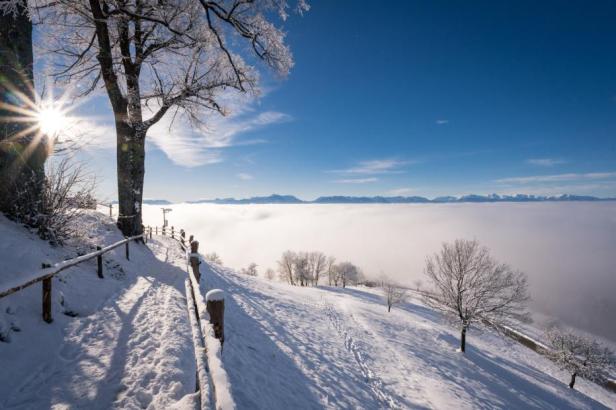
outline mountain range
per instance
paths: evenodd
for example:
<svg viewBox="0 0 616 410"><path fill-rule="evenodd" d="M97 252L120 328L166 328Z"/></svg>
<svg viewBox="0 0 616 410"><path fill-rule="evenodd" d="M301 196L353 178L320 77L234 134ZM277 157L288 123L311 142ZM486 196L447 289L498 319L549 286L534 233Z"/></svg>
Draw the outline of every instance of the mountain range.
<svg viewBox="0 0 616 410"><path fill-rule="evenodd" d="M470 203L493 202L537 202L560 201L599 201L616 200L616 198L600 198L592 196L572 195L567 194L556 196L544 196L520 194L514 195L499 195L495 194L487 195L467 195L458 197L450 196L442 196L431 199L420 196L323 196L311 201L302 200L292 195L282 195L274 194L269 196L260 196L240 199L232 198L222 198L186 201L188 203L239 204L370 204L431 203ZM163 200L143 200L147 204L166 204L170 202Z"/></svg>

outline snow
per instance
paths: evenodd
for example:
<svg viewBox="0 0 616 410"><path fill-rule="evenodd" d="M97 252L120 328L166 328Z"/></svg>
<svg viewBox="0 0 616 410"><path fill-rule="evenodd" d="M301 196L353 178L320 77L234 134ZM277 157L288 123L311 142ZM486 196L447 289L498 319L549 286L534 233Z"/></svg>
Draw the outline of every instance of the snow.
<svg viewBox="0 0 616 410"><path fill-rule="evenodd" d="M184 292L185 271L162 261L169 259L182 259L183 255L177 248L155 240L147 247L131 243L131 261L124 258L124 248L120 247L104 255L105 280L97 277L95 260L69 268L53 278L52 297L53 324L44 324L41 315L41 286L37 284L0 300L0 325L8 337L8 342L0 342L0 408L81 408L102 409L113 408L194 409L199 398L194 395L196 367ZM2 263L0 285L27 277L28 272L40 272L41 260L59 261L92 251L96 245L106 246L123 238L110 220L97 213L85 216L97 229L83 242L62 248L52 248L21 227L0 216L0 259Z"/></svg>
<svg viewBox="0 0 616 410"><path fill-rule="evenodd" d="M211 399L209 378L207 374L207 365L205 360L206 354L201 331L198 323L197 314L195 307L195 300L193 294L193 289L189 279L185 279L185 283L187 303L195 353L197 368L198 379L200 390L201 409L208 409L211 405Z"/></svg>
<svg viewBox="0 0 616 410"><path fill-rule="evenodd" d="M223 301L224 299L224 291L223 291L219 289L213 289L209 291L208 291L205 297L206 302L211 301Z"/></svg>
<svg viewBox="0 0 616 410"><path fill-rule="evenodd" d="M233 398L229 378L222 361L222 347L220 341L215 338L213 326L209 322L210 318L205 304L206 300L203 296L205 289L203 277L199 284L193 274L189 275L195 294L195 301L201 322L201 333L204 339L204 344L206 351L211 387L214 393L215 397L216 408L222 410L231 410L236 408L236 404Z"/></svg>
<svg viewBox="0 0 616 410"><path fill-rule="evenodd" d="M491 331L471 328L467 335L467 354L458 353L459 334L439 315L414 298L388 312L380 291L367 288L303 288L239 274L228 268L204 263L201 267L202 287L223 289L226 293L225 342L222 360L230 380L232 393L238 408L265 409L308 408L524 408L583 409L616 407L616 395L586 380L580 380L575 391L568 388L569 375L559 370L552 362L519 344Z"/></svg>
<svg viewBox="0 0 616 410"><path fill-rule="evenodd" d="M499 334L474 327L467 332L467 353L458 353L459 333L443 317L423 304L412 292L408 300L388 312L380 290L371 288L293 287L284 283L243 275L217 264L201 263L201 283L187 273L187 255L176 241L160 236L147 244L132 246L130 262L125 259L122 246L105 254L105 279L97 278L95 261L89 261L58 274L53 280L53 324L42 322L40 284L0 299L0 333L5 341L0 343L0 408L101 408L195 409L200 407L210 408L215 401L217 409L424 408L522 408L587 409L616 408L616 394L584 379L578 379L575 391L568 388L569 375L544 357ZM0 241L1 285L40 267L41 260L61 261L90 251L97 245L106 246L123 238L109 219L97 213L86 215L97 228L90 237L64 248L53 248L0 216L0 237L12 239ZM225 340L223 349L209 322L204 302L211 294L225 296ZM202 396L195 391L197 370L210 387ZM202 319L199 325L189 317L196 306ZM195 302L190 304L189 282L195 292ZM207 359L198 365L194 355Z"/></svg>

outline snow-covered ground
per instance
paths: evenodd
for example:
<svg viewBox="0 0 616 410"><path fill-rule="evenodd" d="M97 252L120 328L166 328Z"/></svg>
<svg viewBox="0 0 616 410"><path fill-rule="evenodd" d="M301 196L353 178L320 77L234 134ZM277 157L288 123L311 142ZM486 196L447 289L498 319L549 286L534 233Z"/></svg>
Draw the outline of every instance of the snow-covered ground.
<svg viewBox="0 0 616 410"><path fill-rule="evenodd" d="M226 291L225 345L223 361L232 385L232 393L239 408L253 409L326 408L542 408L565 409L616 408L616 394L582 379L573 391L567 387L568 376L543 357L510 340L488 331L469 331L467 354L457 352L459 334L436 313L414 299L388 314L378 290L365 288L302 288L238 274L219 265L203 265L204 279L202 285L204 291L216 287Z"/></svg>
<svg viewBox="0 0 616 410"><path fill-rule="evenodd" d="M123 246L105 255L105 280L96 276L96 261L89 261L61 273L53 279L53 324L45 324L41 317L41 285L37 284L0 300L0 331L6 340L0 343L0 408L14 409L80 408L95 409L168 408L175 407L193 409L196 402L195 387L195 359L186 307L184 284L185 270L164 262L168 259L182 260L183 256L176 245L154 241L147 246L131 244L131 261L125 261ZM107 245L122 239L112 222L98 213L92 213L81 222L91 224L92 234L82 245L54 249L0 215L0 283L38 271L42 261L57 262L92 250L95 245Z"/></svg>
<svg viewBox="0 0 616 410"><path fill-rule="evenodd" d="M524 408L585 409L616 408L616 394L580 378L574 391L567 387L568 376L543 357L500 335L477 329L469 330L467 354L457 352L459 334L442 317L414 298L388 313L377 288L302 288L260 278L241 275L229 268L203 263L201 294L218 287L226 292L225 342L222 360L230 382L233 399L239 409L380 408ZM41 317L41 288L39 284L0 300L0 330L5 341L0 343L0 409L84 408L105 409L109 408L194 409L199 399L194 392L196 367L185 298L186 260L175 241L158 237L147 246L132 244L130 261L125 261L123 247L105 255L105 280L96 276L95 261L87 262L60 274L53 282L53 324L45 324ZM91 238L64 248L53 248L0 215L0 284L40 268L41 261L56 262L88 251L95 245L107 245L122 238L108 218L94 212L82 221L91 225Z"/></svg>

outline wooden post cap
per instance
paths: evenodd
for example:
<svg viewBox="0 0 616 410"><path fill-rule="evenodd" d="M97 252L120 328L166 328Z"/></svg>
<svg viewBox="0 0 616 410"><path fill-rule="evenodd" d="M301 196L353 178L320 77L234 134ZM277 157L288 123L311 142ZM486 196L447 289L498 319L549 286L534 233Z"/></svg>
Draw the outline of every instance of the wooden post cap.
<svg viewBox="0 0 616 410"><path fill-rule="evenodd" d="M224 291L220 289L213 289L209 291L208 291L205 297L206 301L206 302L215 301L220 301L224 300Z"/></svg>

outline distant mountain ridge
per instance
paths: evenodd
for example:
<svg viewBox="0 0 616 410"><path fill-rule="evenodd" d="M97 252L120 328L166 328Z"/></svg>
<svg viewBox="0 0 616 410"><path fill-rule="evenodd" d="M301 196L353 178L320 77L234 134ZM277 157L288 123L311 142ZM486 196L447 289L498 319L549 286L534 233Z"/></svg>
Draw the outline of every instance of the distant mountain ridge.
<svg viewBox="0 0 616 410"><path fill-rule="evenodd" d="M487 195L467 195L459 197L449 196L438 197L431 199L420 196L322 196L312 201L308 201L302 200L292 195L282 195L275 194L268 196L261 196L241 199L229 198L223 198L189 201L186 202L191 204L202 203L227 204L371 204L431 203L474 203L497 202L538 202L561 201L605 201L616 200L616 198L601 198L592 196L572 195L566 194L558 196L544 196L520 194L514 195L499 195L495 194Z"/></svg>

